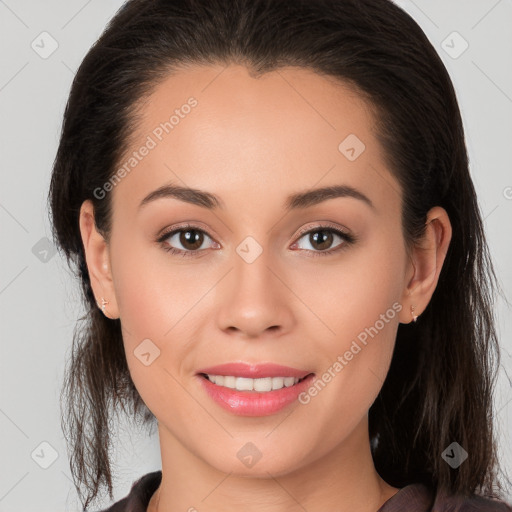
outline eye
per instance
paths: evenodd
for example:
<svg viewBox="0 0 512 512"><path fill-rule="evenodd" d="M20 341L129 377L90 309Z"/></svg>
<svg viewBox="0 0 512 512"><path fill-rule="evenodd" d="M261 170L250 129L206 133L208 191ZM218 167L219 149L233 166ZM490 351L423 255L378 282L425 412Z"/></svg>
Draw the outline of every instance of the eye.
<svg viewBox="0 0 512 512"><path fill-rule="evenodd" d="M334 253L357 241L356 237L338 228L326 225L321 225L308 229L304 229L299 232L299 239L291 245L293 249L298 248L309 252L316 256L326 256ZM203 247L208 238L212 243L212 248L220 248L220 245L216 242L202 229L198 226L187 224L168 231L162 234L157 240L167 252L184 257L191 257L196 256L203 250L209 247ZM300 239L304 238L310 245L312 249L301 247ZM330 248L336 237L342 241L333 248ZM182 248L176 248L175 245L181 245Z"/></svg>
<svg viewBox="0 0 512 512"><path fill-rule="evenodd" d="M328 255L343 249L348 245L355 243L356 237L338 228L323 225L325 226L317 226L306 231L302 230L299 234L300 236L299 240L292 245L292 249L298 247L303 250L307 250L314 253L314 256L321 256ZM309 243L312 249L305 248L300 246L300 239L305 238L307 243ZM331 247L335 238L341 239L343 241L333 248Z"/></svg>
<svg viewBox="0 0 512 512"><path fill-rule="evenodd" d="M204 249L203 244L208 239L212 241L216 248L221 247L218 243L213 241L207 233L199 227L191 225L184 225L162 234L157 241L161 243L164 249L172 254L180 255L184 257L192 256ZM173 247L177 244L182 246L183 249Z"/></svg>

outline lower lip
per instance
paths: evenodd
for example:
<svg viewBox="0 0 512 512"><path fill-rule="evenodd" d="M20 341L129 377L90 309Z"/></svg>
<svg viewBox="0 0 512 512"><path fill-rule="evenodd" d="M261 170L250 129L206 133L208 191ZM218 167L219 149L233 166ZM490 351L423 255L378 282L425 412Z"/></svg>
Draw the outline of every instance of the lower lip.
<svg viewBox="0 0 512 512"><path fill-rule="evenodd" d="M240 391L217 385L213 383L201 375L198 376L207 394L218 404L224 409L235 414L243 416L267 416L278 412L297 400L298 396L310 386L315 374L310 374L303 380L292 386L268 392Z"/></svg>

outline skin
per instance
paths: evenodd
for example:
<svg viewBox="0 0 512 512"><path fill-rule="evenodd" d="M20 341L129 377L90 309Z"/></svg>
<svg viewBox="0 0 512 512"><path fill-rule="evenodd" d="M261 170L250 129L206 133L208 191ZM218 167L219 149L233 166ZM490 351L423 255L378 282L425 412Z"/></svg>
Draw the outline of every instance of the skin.
<svg viewBox="0 0 512 512"><path fill-rule="evenodd" d="M385 164L384 155L373 130L375 124L367 104L351 88L302 68L285 68L254 79L242 65L188 67L158 85L144 106L143 117L133 138L130 152L140 147L155 128L193 95L199 104L112 190L113 228L108 242L95 230L92 202L85 201L80 211L80 227L93 290L98 301L107 298L106 316L120 319L130 375L143 399L158 421L163 476L161 486L152 498L148 511L173 512L189 510L282 512L302 509L373 512L398 491L379 476L372 462L368 434L368 410L379 393L391 362L398 324L412 321L411 304L420 316L434 292L451 237L451 226L445 210L437 206L428 212L425 238L408 257L401 227L401 188ZM306 370L321 376L366 328L373 325L396 302L403 307L307 405L296 403L273 415L258 417L237 416L222 409L205 394L196 375L199 368L233 361L272 362ZM170 254L156 241L159 231L185 222L197 224L205 233L199 256L184 258ZM282 205L289 194L323 186L352 185L371 199L374 208L353 197L333 198L308 208L286 212ZM172 198L161 198L139 209L139 204L148 193L169 182L216 193L226 206L216 212ZM359 240L332 254L314 257L323 250L307 235L298 236L299 229L320 227L326 222L355 234ZM337 148L349 134L355 134L367 147L355 161L349 161ZM254 238L264 251L249 265L235 250L248 235ZM160 356L146 367L133 352L147 337L160 349ZM236 454L248 441L256 445L263 457L250 469L240 462ZM166 241L182 251L195 249L181 243L178 234ZM335 234L323 252L346 243Z"/></svg>

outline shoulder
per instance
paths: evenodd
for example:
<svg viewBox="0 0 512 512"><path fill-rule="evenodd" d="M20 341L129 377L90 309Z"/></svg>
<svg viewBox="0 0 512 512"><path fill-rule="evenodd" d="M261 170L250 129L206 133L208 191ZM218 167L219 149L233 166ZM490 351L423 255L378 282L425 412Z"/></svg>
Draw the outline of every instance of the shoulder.
<svg viewBox="0 0 512 512"><path fill-rule="evenodd" d="M161 482L162 474L161 469L144 475L137 480L133 482L130 490L127 496L116 502L109 507L97 512L146 512L150 500L152 496L157 489Z"/></svg>
<svg viewBox="0 0 512 512"><path fill-rule="evenodd" d="M468 497L462 496L451 496L437 497L431 512L512 512L512 506L505 502L477 495L473 495Z"/></svg>
<svg viewBox="0 0 512 512"><path fill-rule="evenodd" d="M433 490L421 483L414 483L402 488L385 503L377 512L395 512L406 510L409 512L512 512L512 506L504 502L476 495L467 496L434 494Z"/></svg>

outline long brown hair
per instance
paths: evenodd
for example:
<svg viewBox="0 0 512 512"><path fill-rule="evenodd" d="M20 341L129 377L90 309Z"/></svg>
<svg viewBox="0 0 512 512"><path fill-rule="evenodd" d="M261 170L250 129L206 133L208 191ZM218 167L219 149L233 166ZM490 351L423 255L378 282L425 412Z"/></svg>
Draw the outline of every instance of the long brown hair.
<svg viewBox="0 0 512 512"><path fill-rule="evenodd" d="M469 169L463 126L455 92L445 66L421 29L410 16L388 0L130 0L118 12L86 56L76 74L68 100L49 193L54 237L81 282L86 313L77 325L63 389L63 426L71 453L71 471L85 510L104 485L113 499L110 455L112 418L118 409L150 426L156 420L141 399L130 376L124 352L119 320L109 320L99 311L91 287L78 225L80 205L89 198L94 204L96 225L108 241L111 224L111 197L100 199L93 193L113 176L136 126L139 102L162 80L185 64L244 64L256 77L284 66L299 66L354 86L374 110L379 138L388 164L403 190L402 222L405 240L409 248L422 237L427 211L436 204L446 209L454 232L434 296L416 324L399 325L393 361L381 391L368 414L374 465L383 479L397 488L419 481L439 492L500 497L492 402L499 356L493 306L498 287L484 234L483 223ZM453 470L440 455L455 440L471 455L459 468Z"/></svg>

